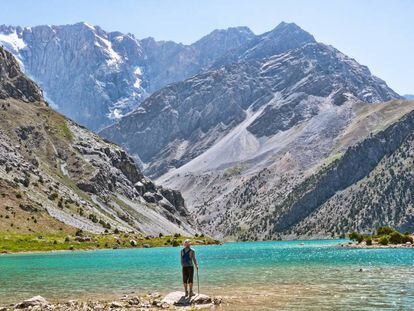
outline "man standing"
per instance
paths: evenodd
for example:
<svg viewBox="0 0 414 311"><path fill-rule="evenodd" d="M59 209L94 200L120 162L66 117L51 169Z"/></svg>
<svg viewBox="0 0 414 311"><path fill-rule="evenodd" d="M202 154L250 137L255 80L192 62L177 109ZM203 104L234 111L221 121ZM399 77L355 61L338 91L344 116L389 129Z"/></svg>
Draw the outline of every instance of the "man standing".
<svg viewBox="0 0 414 311"><path fill-rule="evenodd" d="M181 263L182 267L183 281L185 292L185 296L190 298L194 295L193 288L194 264L198 271L198 264L195 255L195 251L191 247L191 241L187 239L184 242L184 247L181 251Z"/></svg>

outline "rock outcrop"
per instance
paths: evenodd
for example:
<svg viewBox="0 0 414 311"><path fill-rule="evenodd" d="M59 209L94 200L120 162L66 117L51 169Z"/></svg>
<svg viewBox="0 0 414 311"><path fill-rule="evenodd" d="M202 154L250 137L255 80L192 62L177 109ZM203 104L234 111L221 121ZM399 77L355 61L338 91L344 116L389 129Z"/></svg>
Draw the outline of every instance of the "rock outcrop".
<svg viewBox="0 0 414 311"><path fill-rule="evenodd" d="M27 78L22 76L20 70L19 66L12 55L3 49L0 49L0 57L2 61L0 63L0 99L12 98L30 102L39 101L43 100L41 91L34 82Z"/></svg>

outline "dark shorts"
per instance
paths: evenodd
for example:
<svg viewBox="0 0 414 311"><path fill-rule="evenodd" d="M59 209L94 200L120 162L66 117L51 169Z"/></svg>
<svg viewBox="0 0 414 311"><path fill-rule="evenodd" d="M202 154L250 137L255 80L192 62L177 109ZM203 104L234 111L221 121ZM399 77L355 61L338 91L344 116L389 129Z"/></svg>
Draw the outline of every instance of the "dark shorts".
<svg viewBox="0 0 414 311"><path fill-rule="evenodd" d="M193 283L194 269L193 265L188 267L182 267L183 281L183 283L187 284L189 283Z"/></svg>

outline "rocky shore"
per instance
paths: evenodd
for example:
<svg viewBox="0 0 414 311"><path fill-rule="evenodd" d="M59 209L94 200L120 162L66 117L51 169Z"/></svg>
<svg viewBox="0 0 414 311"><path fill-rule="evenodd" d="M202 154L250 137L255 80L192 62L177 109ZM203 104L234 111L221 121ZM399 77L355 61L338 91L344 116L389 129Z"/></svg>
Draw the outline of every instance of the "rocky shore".
<svg viewBox="0 0 414 311"><path fill-rule="evenodd" d="M339 244L341 247L356 248L378 249L379 248L383 249L388 248L414 248L414 244L408 242L404 244L393 244L383 245L378 243L374 243L371 245L369 245L365 242L358 243L356 242L349 242L345 243L341 243Z"/></svg>
<svg viewBox="0 0 414 311"><path fill-rule="evenodd" d="M12 305L0 307L0 311L23 310L39 310L56 311L79 310L85 311L94 310L100 310L104 311L109 310L158 310L162 309L171 310L182 310L209 309L221 304L223 299L220 297L212 297L202 294L197 294L189 298L184 297L184 292L176 291L163 296L157 292L146 294L148 295L124 295L118 299L102 300L96 300L92 299L86 300L73 300L57 302L50 302L42 296L36 296Z"/></svg>

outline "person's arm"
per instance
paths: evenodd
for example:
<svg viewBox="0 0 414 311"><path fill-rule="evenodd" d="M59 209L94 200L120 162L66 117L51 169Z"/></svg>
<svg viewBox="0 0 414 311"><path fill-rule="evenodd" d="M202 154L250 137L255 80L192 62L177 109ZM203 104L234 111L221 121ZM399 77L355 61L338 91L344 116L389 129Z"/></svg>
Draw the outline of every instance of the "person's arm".
<svg viewBox="0 0 414 311"><path fill-rule="evenodd" d="M192 259L197 270L199 268L197 260L196 259L195 252L193 249L192 254Z"/></svg>

